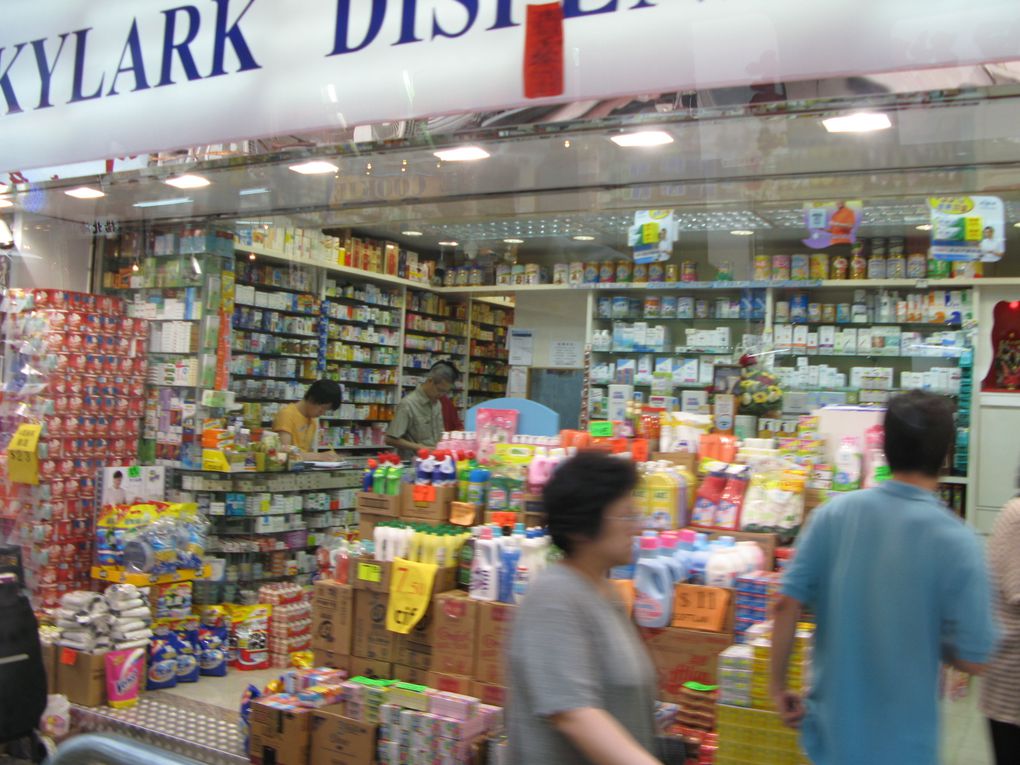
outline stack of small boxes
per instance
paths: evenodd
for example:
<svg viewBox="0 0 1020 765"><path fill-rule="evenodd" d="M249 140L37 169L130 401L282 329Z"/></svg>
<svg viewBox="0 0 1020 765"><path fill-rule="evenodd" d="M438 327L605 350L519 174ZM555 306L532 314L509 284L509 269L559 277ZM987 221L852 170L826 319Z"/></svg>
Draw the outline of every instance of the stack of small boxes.
<svg viewBox="0 0 1020 765"><path fill-rule="evenodd" d="M781 577L776 573L756 572L745 576L738 577L736 583L736 610L735 631L738 642L742 642L743 634L753 625L766 621L771 615L771 608L778 596Z"/></svg>
<svg viewBox="0 0 1020 765"><path fill-rule="evenodd" d="M503 712L501 708L482 704L475 698L452 693L430 691L424 687L395 684L391 688L387 702L380 707L380 740L378 746L378 759L381 765L432 765L437 762L446 765L457 765L470 762L472 749L479 738L503 729Z"/></svg>
<svg viewBox="0 0 1020 765"><path fill-rule="evenodd" d="M719 656L718 667L718 678L720 689L719 704L743 707L751 707L751 698L753 666L753 649L747 645L734 645L724 651Z"/></svg>
<svg viewBox="0 0 1020 765"><path fill-rule="evenodd" d="M769 693L769 679L772 643L771 636L763 635L748 641L753 653L751 700L752 708L774 711L774 706ZM810 673L811 642L813 635L812 626L802 623L798 627L790 660L788 678L788 687L795 692L805 693L809 685Z"/></svg>
<svg viewBox="0 0 1020 765"><path fill-rule="evenodd" d="M311 603L303 588L294 583L276 583L262 586L259 591L259 602L272 605L272 614L269 620L269 642L270 662L273 667L284 668L291 666L291 655L297 652L311 650Z"/></svg>
<svg viewBox="0 0 1020 765"><path fill-rule="evenodd" d="M285 695L293 700L296 705L309 708L319 708L338 703L343 699L343 684L347 677L347 671L328 668L314 668L316 669L291 670L280 676Z"/></svg>
<svg viewBox="0 0 1020 765"><path fill-rule="evenodd" d="M713 731L716 726L716 715L717 691L716 686L709 686L694 682L686 682L681 690L681 698L677 720L682 729L688 729L706 731Z"/></svg>

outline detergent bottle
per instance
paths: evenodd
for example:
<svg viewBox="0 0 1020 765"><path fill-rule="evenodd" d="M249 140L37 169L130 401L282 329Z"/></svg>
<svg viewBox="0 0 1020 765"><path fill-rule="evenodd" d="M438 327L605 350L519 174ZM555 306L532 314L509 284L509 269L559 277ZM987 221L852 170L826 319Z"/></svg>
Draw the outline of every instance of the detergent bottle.
<svg viewBox="0 0 1020 765"><path fill-rule="evenodd" d="M374 484L373 479L375 470L379 467L378 461L370 458L367 463L367 468L363 474L362 483L362 491L369 493L373 491Z"/></svg>
<svg viewBox="0 0 1020 765"><path fill-rule="evenodd" d="M435 459L426 448L418 451L418 457L416 461L416 485L431 485L433 481L433 477L435 470Z"/></svg>
<svg viewBox="0 0 1020 765"><path fill-rule="evenodd" d="M385 493L390 496L399 496L401 492L401 486L403 474L403 468L399 460L391 460L388 468L386 472Z"/></svg>
<svg viewBox="0 0 1020 765"><path fill-rule="evenodd" d="M498 598L500 602L509 603L514 603L514 581L520 561L521 552L517 536L504 537L505 542L500 551L500 569Z"/></svg>
<svg viewBox="0 0 1020 765"><path fill-rule="evenodd" d="M689 581L693 584L705 584L705 572L707 564L711 554L708 547L708 539L707 534L697 532L689 570Z"/></svg>
<svg viewBox="0 0 1020 765"><path fill-rule="evenodd" d="M467 502L483 508L486 503L489 491L490 473L488 469L481 467L476 467L471 470L467 493Z"/></svg>
<svg viewBox="0 0 1020 765"><path fill-rule="evenodd" d="M651 528L663 530L674 529L680 525L680 520L677 514L679 503L679 483L675 476L661 463L649 463L654 466L651 473L646 474L648 512L647 519Z"/></svg>
<svg viewBox="0 0 1020 765"><path fill-rule="evenodd" d="M457 456L457 461L456 465L457 473L457 501L462 502L468 502L468 490L472 468L466 452L459 452Z"/></svg>
<svg viewBox="0 0 1020 765"><path fill-rule="evenodd" d="M485 601L495 601L498 595L499 587L499 549L498 542L493 537L492 528L487 526L481 529L480 535L475 541L471 573L470 596L475 599Z"/></svg>
<svg viewBox="0 0 1020 765"><path fill-rule="evenodd" d="M675 550L674 554L681 572L681 582L685 582L689 580L691 573L691 569L695 547L696 535L693 531L687 529L683 529L677 532L678 543Z"/></svg>
<svg viewBox="0 0 1020 765"><path fill-rule="evenodd" d="M518 605L522 602L527 590L529 584L530 572L526 565L522 564L518 566L514 577L513 590L513 602Z"/></svg>
<svg viewBox="0 0 1020 765"><path fill-rule="evenodd" d="M679 542L679 536L677 532L669 531L665 531L659 536L660 546L659 550L660 556L668 565L673 576L674 582L681 582L686 574L686 570L682 567L681 562L676 555Z"/></svg>
<svg viewBox="0 0 1020 765"><path fill-rule="evenodd" d="M466 591L470 590L472 568L476 541L480 535L481 527L477 527L472 528L469 536L464 541L459 551L457 565L458 565L457 580L458 589Z"/></svg>
<svg viewBox="0 0 1020 765"><path fill-rule="evenodd" d="M388 455L381 455L377 467L374 471L372 477L372 485L371 492L378 494L386 494L386 482L388 474L389 462Z"/></svg>
<svg viewBox="0 0 1020 765"><path fill-rule="evenodd" d="M634 584L635 597L633 610L635 622L641 627L659 628L668 626L672 620L674 583L673 577L669 567L659 555L659 539L654 536L643 536L640 540L640 556L637 562Z"/></svg>
<svg viewBox="0 0 1020 765"><path fill-rule="evenodd" d="M643 463L637 463L638 477L638 482L632 493L634 510L636 514L641 516L641 526L644 528L651 528L651 517L649 505L649 493L648 472L650 465Z"/></svg>
<svg viewBox="0 0 1020 765"><path fill-rule="evenodd" d="M841 492L853 491L860 488L861 472L861 456L858 446L858 440L854 437L850 436L843 439L835 457L835 470L833 480L833 490Z"/></svg>

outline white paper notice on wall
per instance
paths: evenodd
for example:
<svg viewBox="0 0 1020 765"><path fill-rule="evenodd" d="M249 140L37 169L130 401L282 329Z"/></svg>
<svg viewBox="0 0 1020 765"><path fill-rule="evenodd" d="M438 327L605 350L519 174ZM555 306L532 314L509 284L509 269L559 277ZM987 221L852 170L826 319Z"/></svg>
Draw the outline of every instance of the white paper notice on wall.
<svg viewBox="0 0 1020 765"><path fill-rule="evenodd" d="M514 366L510 368L507 387L507 397L515 397L526 398L528 393L528 368L520 366Z"/></svg>
<svg viewBox="0 0 1020 765"><path fill-rule="evenodd" d="M529 329L525 329L511 328L509 339L509 364L512 366L530 366L533 362L534 340L533 331Z"/></svg>
<svg viewBox="0 0 1020 765"><path fill-rule="evenodd" d="M582 343L575 341L552 341L550 345L550 367L555 368L578 368L583 366L583 354Z"/></svg>

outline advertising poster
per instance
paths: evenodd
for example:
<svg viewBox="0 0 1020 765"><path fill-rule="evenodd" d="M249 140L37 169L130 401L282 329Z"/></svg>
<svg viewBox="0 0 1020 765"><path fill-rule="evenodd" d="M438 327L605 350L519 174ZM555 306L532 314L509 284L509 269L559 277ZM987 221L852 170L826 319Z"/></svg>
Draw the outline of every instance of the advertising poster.
<svg viewBox="0 0 1020 765"><path fill-rule="evenodd" d="M121 505L165 499L165 467L150 466L125 465L103 468L101 478L100 506Z"/></svg>
<svg viewBox="0 0 1020 765"><path fill-rule="evenodd" d="M673 253L673 246L677 239L677 224L673 210L649 210L636 212L634 224L629 231L629 245L633 250L634 262L640 264L659 262L669 260Z"/></svg>
<svg viewBox="0 0 1020 765"><path fill-rule="evenodd" d="M854 245L857 240L857 232L862 220L863 204L861 200L839 200L822 202L808 202L804 204L804 214L805 226L808 232L808 237L802 240L803 244L812 249L820 250L839 245Z"/></svg>
<svg viewBox="0 0 1020 765"><path fill-rule="evenodd" d="M968 197L933 197L928 199L931 227L931 257L936 260L955 261L979 261L989 263L999 262L1005 254L1005 217L1003 201L999 198L991 196L972 196Z"/></svg>

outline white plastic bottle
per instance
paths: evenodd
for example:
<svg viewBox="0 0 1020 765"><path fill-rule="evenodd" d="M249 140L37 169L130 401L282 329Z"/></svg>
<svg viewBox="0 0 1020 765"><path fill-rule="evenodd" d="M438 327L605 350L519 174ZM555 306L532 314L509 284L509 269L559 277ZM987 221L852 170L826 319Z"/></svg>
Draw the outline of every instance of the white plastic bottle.
<svg viewBox="0 0 1020 765"><path fill-rule="evenodd" d="M710 543L711 554L707 563L705 573L705 582L707 586L731 588L735 585L735 581L741 564L733 548L727 547L720 539Z"/></svg>
<svg viewBox="0 0 1020 765"><path fill-rule="evenodd" d="M470 590L470 596L475 599L485 601L495 601L498 596L500 565L500 547L498 541L493 538L492 528L487 526L482 528L479 538L475 540L474 551L474 558L472 562Z"/></svg>
<svg viewBox="0 0 1020 765"><path fill-rule="evenodd" d="M851 491L859 489L861 483L862 461L857 439L853 437L844 437L835 456L835 471L833 481L833 490L843 492Z"/></svg>

